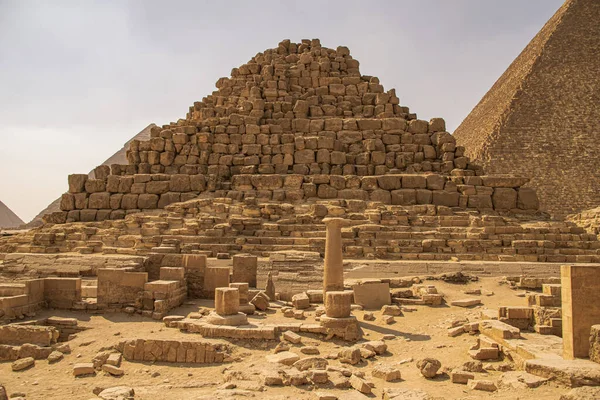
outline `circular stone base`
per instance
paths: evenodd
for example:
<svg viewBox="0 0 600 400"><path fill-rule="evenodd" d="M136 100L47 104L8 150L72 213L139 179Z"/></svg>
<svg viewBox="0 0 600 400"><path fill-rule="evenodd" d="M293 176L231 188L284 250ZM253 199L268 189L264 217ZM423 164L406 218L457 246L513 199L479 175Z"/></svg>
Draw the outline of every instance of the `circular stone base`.
<svg viewBox="0 0 600 400"><path fill-rule="evenodd" d="M214 325L223 325L232 326L247 325L248 323L246 314L239 312L237 314L229 315L220 315L213 311L209 313L209 314L205 319L206 323Z"/></svg>

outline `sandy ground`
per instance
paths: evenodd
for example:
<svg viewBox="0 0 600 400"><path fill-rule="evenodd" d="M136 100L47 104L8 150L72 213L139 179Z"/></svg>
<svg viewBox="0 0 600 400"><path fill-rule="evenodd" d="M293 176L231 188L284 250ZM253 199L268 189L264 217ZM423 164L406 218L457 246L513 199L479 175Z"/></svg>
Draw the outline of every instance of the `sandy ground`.
<svg viewBox="0 0 600 400"><path fill-rule="evenodd" d="M217 365L201 366L186 364L122 362L125 376L118 378L99 372L96 377L72 377L72 364L80 362L90 362L99 349L116 344L121 339L130 338L201 339L200 335L184 333L153 320L124 314L101 315L45 310L36 317L61 316L80 319L80 326L90 327L68 343L73 351L57 364L50 364L45 360L37 360L34 367L21 372L11 372L11 362L0 363L0 383L4 385L9 393L23 392L27 399L94 399L93 389L97 387L130 386L135 389L136 399L196 399L215 392L224 382L224 372L236 371L258 381L259 374L266 364L265 355L271 354L278 341L249 341L227 340L236 347L234 355L242 361ZM482 307L494 309L502 305L525 305L525 300L505 285L498 285L499 278L485 278L465 285L450 284L438 281L426 281L438 287L438 291L445 294L447 302L466 297L479 297L464 294L462 290L478 288L495 292L492 296L480 296L484 306L468 309L446 306L435 307L415 306L417 310L396 318L397 322L391 326L381 323L380 312L375 312L376 322L362 321L363 310L354 312L361 322L365 340L376 340L389 333L397 337L388 341L388 354L370 359L350 368L364 371L366 379L374 383L373 398L381 398L383 388L409 388L420 389L439 399L477 399L482 398L505 399L558 399L567 389L549 381L536 389L501 389L493 393L469 390L465 385L453 384L447 374L438 375L437 379L429 380L422 377L415 365L418 358L431 357L441 360L443 370L448 371L471 359L466 352L476 341L476 337L466 334L453 338L448 337L446 328L452 320L466 318L476 320ZM315 399L314 391L331 391L341 399L350 398L352 390L335 390L326 385L308 386L300 387L264 387L263 391L252 391L249 396L264 399ZM396 366L401 370L402 380L395 382L386 382L381 379L371 377L370 370L376 362ZM322 336L303 334L303 344L317 346L322 356L337 352L346 343L339 341L321 341ZM170 315L185 315L211 302L198 300L172 311ZM263 317L250 317L269 322L291 322L278 311ZM503 373L493 371L485 374L477 374L476 379L498 380ZM314 321L314 312L308 311L307 322ZM329 365L342 365L336 360L329 360ZM291 348L296 352L302 356L298 348ZM249 384L239 384L240 389Z"/></svg>

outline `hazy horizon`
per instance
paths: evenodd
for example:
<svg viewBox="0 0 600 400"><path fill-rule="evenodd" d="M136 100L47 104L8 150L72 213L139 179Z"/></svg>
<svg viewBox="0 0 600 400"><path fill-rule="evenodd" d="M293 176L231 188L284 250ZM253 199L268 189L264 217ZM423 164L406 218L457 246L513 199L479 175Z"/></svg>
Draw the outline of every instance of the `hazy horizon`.
<svg viewBox="0 0 600 400"><path fill-rule="evenodd" d="M259 2L149 1L66 1L0 0L0 121L0 174L2 181L0 200L27 223L68 188L67 174L86 173L116 152L132 137L152 122L161 125L185 117L188 107L213 91L217 80L255 55L287 38L297 43L304 38L319 38L324 47L348 46L354 58L360 60L361 74L378 76L386 90L395 88L400 101L423 119L441 116L446 119L448 131L452 132L563 2L559 0L502 1L472 0L378 1L374 2L346 1Z"/></svg>

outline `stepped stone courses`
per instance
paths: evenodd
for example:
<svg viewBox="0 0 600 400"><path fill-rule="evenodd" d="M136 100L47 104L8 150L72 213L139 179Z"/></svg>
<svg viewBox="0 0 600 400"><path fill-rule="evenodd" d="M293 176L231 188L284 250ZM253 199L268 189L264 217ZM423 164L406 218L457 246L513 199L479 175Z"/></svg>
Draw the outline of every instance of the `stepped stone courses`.
<svg viewBox="0 0 600 400"><path fill-rule="evenodd" d="M420 120L405 107L400 105L394 89L385 92L377 77L359 75L358 62L351 57L348 48L327 49L315 40L296 44L284 41L278 47L258 54L248 63L232 70L231 77L218 79L216 92L191 106L185 120L161 127L152 127L150 140L133 140L127 153L128 165L115 164L96 168L93 179L85 175L70 175L69 191L62 196L61 205L62 212L53 214L48 220L54 222L120 219L129 213L160 208L172 203L189 200L198 196L228 197L237 200L253 197L268 200L293 202L336 198L378 201L397 205L430 204L464 208L508 210L535 210L537 202L533 192L519 189L527 180L512 178L481 177L483 171L464 157L465 149L455 144L442 119Z"/></svg>
<svg viewBox="0 0 600 400"><path fill-rule="evenodd" d="M523 187L528 178L487 174L464 155L465 151L446 130L443 118L422 121L400 103L393 89L386 92L377 78L361 75L347 48L326 49L316 39L296 44L285 40L276 48L260 53L217 83L217 90L191 107L185 119L162 127L152 126L149 140L133 140L127 153L129 163L98 166L91 177L82 173L69 176L69 191L62 196L62 211L49 216L45 226L20 235L0 239L0 252L41 253L69 252L144 255L156 253L248 254L266 256L282 250L315 251L324 256L325 218L343 218L352 222L341 229L343 252L349 258L385 258L409 260L448 260L455 257L465 260L559 262L600 262L600 247L596 237L573 224L548 220L539 210L535 190ZM254 270L254 260L235 258L234 279ZM211 277L211 272L200 267L191 283ZM287 274L277 276L282 283Z"/></svg>
<svg viewBox="0 0 600 400"><path fill-rule="evenodd" d="M600 25L596 22L600 16L600 2L593 0L568 0L545 25L476 106L454 133L457 143L466 148L465 154L482 165L488 173L515 173L532 179L528 185L536 189L540 198L541 209L560 217L595 207L600 204L600 170L591 161L600 150L600 62Z"/></svg>

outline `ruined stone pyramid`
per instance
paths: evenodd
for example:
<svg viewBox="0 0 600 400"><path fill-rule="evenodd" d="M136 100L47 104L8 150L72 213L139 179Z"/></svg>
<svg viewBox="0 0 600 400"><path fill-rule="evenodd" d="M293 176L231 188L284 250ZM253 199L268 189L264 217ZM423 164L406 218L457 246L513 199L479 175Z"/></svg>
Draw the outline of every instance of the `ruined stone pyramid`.
<svg viewBox="0 0 600 400"><path fill-rule="evenodd" d="M600 32L600 2L596 0L567 0L509 67L456 130L454 136L458 144L466 147L466 154L485 168L488 173L514 173L531 179L529 186L537 189L541 209L559 217L600 205L600 169L597 161L600 150Z"/></svg>
<svg viewBox="0 0 600 400"><path fill-rule="evenodd" d="M162 209L169 204L201 197L223 197L239 200L254 198L277 201L298 202L325 199L348 199L379 201L385 204L402 205L429 204L460 208L533 211L538 208L534 191L520 188L527 180L511 177L480 177L484 172L464 156L465 148L456 145L453 137L445 130L444 119L421 120L401 104L394 89L385 91L377 78L360 74L358 61L352 58L347 47L323 48L318 40L305 40L298 44L285 40L278 47L258 54L246 64L232 70L230 78L220 78L216 84L218 90L193 105L185 118L165 126L152 128L150 140L133 140L127 155L129 163L97 167L94 180L85 175L70 175L69 192L63 195L60 212L53 215L49 221L63 223L69 221L98 221L123 218L127 214L143 210ZM458 190L457 184L470 186Z"/></svg>
<svg viewBox="0 0 600 400"><path fill-rule="evenodd" d="M18 227L24 223L15 213L2 202L0 200L0 228L14 228Z"/></svg>
<svg viewBox="0 0 600 400"><path fill-rule="evenodd" d="M69 175L69 191L61 197L61 210L46 217L44 226L0 240L0 253L93 253L147 256L153 261L167 254L204 254L208 255L249 253L264 256L283 250L325 252L325 218L342 216L349 223L343 232L344 257L413 260L472 260L548 262L600 262L600 246L596 236L570 222L551 221L539 210L535 189L521 187L528 179L507 175L488 175L464 155L465 151L445 129L444 119L421 120L399 101L394 90L385 91L377 78L359 74L359 65L346 47L324 48L317 39L293 43L287 40L257 55L246 64L232 70L231 77L218 79L216 91L191 107L185 118L167 125L152 127L150 140L133 140L127 153L128 162L96 167L93 179L87 174Z"/></svg>

